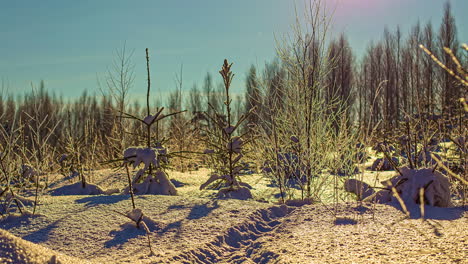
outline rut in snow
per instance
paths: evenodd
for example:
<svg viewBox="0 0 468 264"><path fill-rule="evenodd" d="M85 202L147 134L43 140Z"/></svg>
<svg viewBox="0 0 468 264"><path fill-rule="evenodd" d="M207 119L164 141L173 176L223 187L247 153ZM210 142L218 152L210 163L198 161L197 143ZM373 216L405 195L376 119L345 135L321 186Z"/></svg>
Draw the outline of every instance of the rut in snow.
<svg viewBox="0 0 468 264"><path fill-rule="evenodd" d="M241 263L249 260L258 263L267 263L271 260L275 260L278 256L275 252L263 250L260 242L256 242L256 240L274 230L277 226L281 224L281 219L291 213L294 209L285 205L281 205L266 209L262 209L255 212L244 222L230 228L222 235L217 236L213 241L207 243L201 247L184 252L179 255L174 257L172 261L184 263L217 263L221 262L234 263Z"/></svg>

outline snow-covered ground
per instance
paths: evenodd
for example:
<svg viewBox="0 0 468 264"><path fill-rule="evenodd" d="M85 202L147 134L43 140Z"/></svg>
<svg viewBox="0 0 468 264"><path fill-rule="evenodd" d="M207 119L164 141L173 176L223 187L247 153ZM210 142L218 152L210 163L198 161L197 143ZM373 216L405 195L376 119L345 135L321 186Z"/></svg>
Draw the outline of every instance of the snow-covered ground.
<svg viewBox="0 0 468 264"><path fill-rule="evenodd" d="M268 181L257 175L246 176L244 180L253 187L254 200L214 199L215 190L199 190L200 185L208 179L208 171L203 169L192 173L168 172L177 187L178 196L140 195L135 199L136 207L142 209L145 223L150 231L149 236L154 254L150 255L146 230L136 228L135 222L124 216L133 208L129 195L116 194L112 195L41 196L36 216L11 217L0 223L0 263L83 263L87 261L94 263L468 263L468 221L466 208L426 208L426 222L419 219L401 220L405 215L393 206L378 204L360 204L351 200L337 204L315 204L296 207L277 204L273 202L279 190L268 186ZM126 175L120 171L102 170L89 177L90 181L105 189L124 188L127 182ZM54 189L71 183L57 177ZM367 183L373 178L377 174L366 174ZM391 175L382 173L384 178Z"/></svg>

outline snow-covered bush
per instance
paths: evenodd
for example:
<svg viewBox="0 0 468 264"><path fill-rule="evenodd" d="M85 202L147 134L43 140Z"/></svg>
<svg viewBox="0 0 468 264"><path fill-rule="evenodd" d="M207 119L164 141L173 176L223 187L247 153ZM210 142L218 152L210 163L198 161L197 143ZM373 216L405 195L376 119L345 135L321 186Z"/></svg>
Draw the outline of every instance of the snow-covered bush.
<svg viewBox="0 0 468 264"><path fill-rule="evenodd" d="M128 164L138 169L142 163L143 168L139 169L132 180L133 192L137 194L150 194L173 195L177 194L175 187L170 181L164 171L162 171L163 165L168 163L167 150L161 147L157 148L145 147L129 147L124 152L124 165ZM128 193L129 191L129 187L123 192Z"/></svg>
<svg viewBox="0 0 468 264"><path fill-rule="evenodd" d="M140 168L131 180L129 174L129 186L124 191L124 193L147 194L177 195L177 193L174 185L172 184L164 170L165 165L167 165L169 161L169 155L167 149L162 146L161 142L157 141L155 143L144 146L130 147L125 150L123 154L123 166L128 167L130 165L135 169ZM147 142L151 142L153 139L151 136L151 126L166 116L161 115L162 108L156 116L149 115L142 120L141 120L148 128L148 133L146 136ZM162 117L158 118L159 114Z"/></svg>
<svg viewBox="0 0 468 264"><path fill-rule="evenodd" d="M208 165L212 169L212 173L206 182L199 187L203 189L214 183L221 188L218 193L218 197L223 198L248 199L252 197L250 190L247 185L241 182L240 178L241 172L245 167L245 163L241 162L244 155L244 146L246 143L245 137L248 135L245 133L240 136L237 133L241 124L246 120L250 112L243 115L235 122L232 117L231 108L231 101L229 90L233 76L230 69L233 64L228 64L228 60L224 60L224 63L220 72L224 82L225 92L226 99L224 103L225 109L225 115L213 108L213 115L205 114L216 125L214 130L207 130L205 131L208 136L205 143L212 148L204 150L205 155L208 155L212 158Z"/></svg>

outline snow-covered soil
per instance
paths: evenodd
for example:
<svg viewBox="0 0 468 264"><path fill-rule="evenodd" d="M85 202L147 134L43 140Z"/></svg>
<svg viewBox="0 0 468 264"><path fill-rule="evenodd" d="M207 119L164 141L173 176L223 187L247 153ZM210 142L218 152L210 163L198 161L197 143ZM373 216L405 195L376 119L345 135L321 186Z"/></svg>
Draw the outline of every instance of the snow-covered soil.
<svg viewBox="0 0 468 264"><path fill-rule="evenodd" d="M272 203L279 190L268 186L268 181L257 175L246 176L245 181L253 187L254 200L214 199L215 190L199 190L199 186L208 179L208 171L203 169L192 173L168 172L177 187L178 196L142 195L136 197L136 207L142 209L144 216L143 220L148 227L153 254L151 255L145 230L136 228L135 222L124 216L133 208L129 195L78 195L60 196L42 195L35 216L11 216L0 223L0 263L108 263L468 263L468 214L465 208L426 208L426 222L419 219L404 219L404 214L393 206L378 204L360 204L349 197L338 204L320 203L295 207ZM127 181L126 176L122 171L102 170L94 173L89 180L105 190L118 188L122 191ZM58 188L77 181L64 181L56 175L53 187ZM373 185L377 174L369 173L362 176L363 180ZM389 177L392 173L381 173L378 181Z"/></svg>

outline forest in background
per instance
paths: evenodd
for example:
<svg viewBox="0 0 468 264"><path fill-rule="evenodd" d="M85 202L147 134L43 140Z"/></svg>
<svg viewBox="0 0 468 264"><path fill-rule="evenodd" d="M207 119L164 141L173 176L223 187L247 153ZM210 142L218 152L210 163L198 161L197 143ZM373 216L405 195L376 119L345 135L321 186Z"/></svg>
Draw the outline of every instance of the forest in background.
<svg viewBox="0 0 468 264"><path fill-rule="evenodd" d="M435 29L431 23L414 25L405 38L399 27L393 29L385 28L381 40L369 44L362 58L356 59L344 33L326 44L313 35L306 48L295 54L293 49L289 55L307 57L312 66L308 74L307 87L314 87L314 97L326 102L337 101L340 106L327 109L327 111L338 111L343 114L349 127L366 133L368 127L375 128L379 137L385 137L386 132L397 129L405 118L416 115L449 120L454 117L461 122L463 113L457 99L466 96L466 89L451 75L439 67L418 45L423 45L445 64L449 69L456 69L451 56L443 50L447 46L466 68L468 61L466 54L459 52L456 23L447 2L441 24ZM85 92L80 98L70 101L49 93L42 81L37 89L17 98L5 93L0 94L0 122L3 129L1 144L5 146L15 140L16 159L22 164L30 163L42 171L58 171L60 161L65 153L74 163L87 169L100 167L104 161L112 160L119 156L126 147L139 144L141 140L136 133L146 128L122 118L120 113L126 112L138 116L143 115L144 109L139 102L129 102L129 95L132 91L133 73L131 54L122 49L119 53L102 89L105 96L90 95ZM209 128L215 126L203 113L222 112L224 87L216 84L216 79L208 73L202 84L194 85L187 93L183 92L182 71L177 77L177 86L164 102L160 100L152 103L153 108L164 106L169 112L187 110L184 114L165 119L156 129L156 134L167 139L169 148L180 151L202 151L204 147L199 140L203 136L200 127ZM289 86L284 85L291 77L287 62L281 58L276 58L261 69L251 66L245 81L245 95L234 98L233 113L238 118L243 112L252 110L255 114L249 116L245 130L261 126L268 130L272 117L288 107L287 102L283 100ZM312 72L318 68L326 70Z"/></svg>

